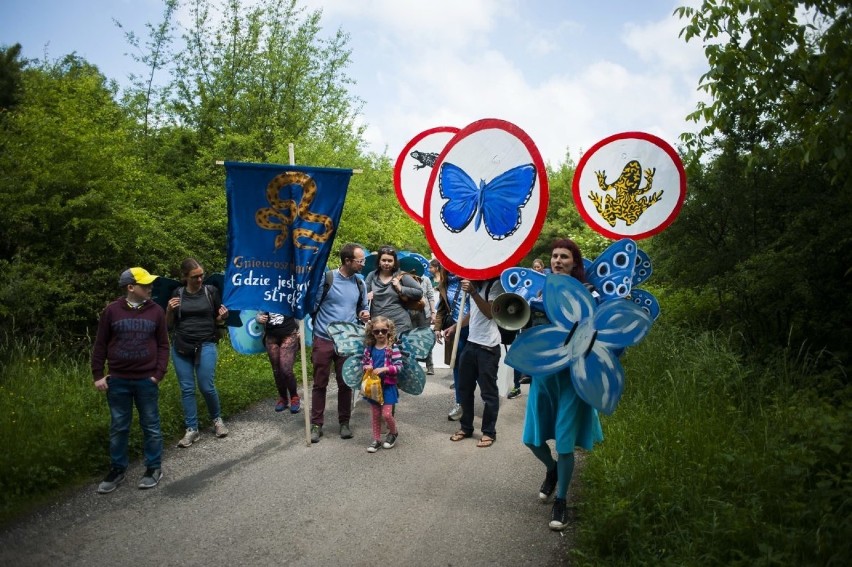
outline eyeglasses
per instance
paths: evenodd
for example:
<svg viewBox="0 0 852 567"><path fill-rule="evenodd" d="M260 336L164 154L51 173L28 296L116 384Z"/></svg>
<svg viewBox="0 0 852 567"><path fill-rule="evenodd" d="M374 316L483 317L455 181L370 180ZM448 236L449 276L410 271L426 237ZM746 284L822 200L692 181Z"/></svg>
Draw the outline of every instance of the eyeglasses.
<svg viewBox="0 0 852 567"><path fill-rule="evenodd" d="M200 274L194 275L189 275L188 278L191 279L203 279L205 276L204 272Z"/></svg>
<svg viewBox="0 0 852 567"><path fill-rule="evenodd" d="M362 266L366 264L365 263L366 259L364 258L358 259L354 259L354 258L350 260L355 264L362 265Z"/></svg>
<svg viewBox="0 0 852 567"><path fill-rule="evenodd" d="M372 333L375 335L384 335L388 333L388 329L373 329Z"/></svg>
<svg viewBox="0 0 852 567"><path fill-rule="evenodd" d="M388 247L382 247L384 248L380 248L379 253L382 254L387 254L391 255L395 254L395 249Z"/></svg>

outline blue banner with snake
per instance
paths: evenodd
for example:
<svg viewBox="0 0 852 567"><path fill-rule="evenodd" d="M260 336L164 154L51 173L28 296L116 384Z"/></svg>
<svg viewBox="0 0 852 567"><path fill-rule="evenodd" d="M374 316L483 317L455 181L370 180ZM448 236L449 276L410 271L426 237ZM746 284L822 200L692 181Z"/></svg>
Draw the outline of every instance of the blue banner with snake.
<svg viewBox="0 0 852 567"><path fill-rule="evenodd" d="M230 309L271 311L304 319L310 312L316 292L321 288L323 274L332 246L342 211L352 170L285 165L225 162L228 221L227 263L223 303Z"/></svg>

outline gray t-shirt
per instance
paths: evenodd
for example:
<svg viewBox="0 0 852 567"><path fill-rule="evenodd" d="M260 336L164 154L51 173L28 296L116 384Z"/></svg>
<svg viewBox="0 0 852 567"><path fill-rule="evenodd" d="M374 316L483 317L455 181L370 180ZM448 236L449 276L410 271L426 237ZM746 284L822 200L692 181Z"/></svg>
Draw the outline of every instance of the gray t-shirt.
<svg viewBox="0 0 852 567"><path fill-rule="evenodd" d="M181 289L183 290L181 302L179 309L175 311L175 332L190 343L207 342L216 342L216 319L220 302L218 289L212 286L202 286L197 293L191 293L185 288L177 288L172 297L181 297Z"/></svg>
<svg viewBox="0 0 852 567"><path fill-rule="evenodd" d="M398 294L391 284L391 279L386 283L381 282L376 272L372 272L367 278L368 290L374 292L371 304L371 317L382 316L392 320L395 324L397 336L412 329L412 324L409 312L402 304ZM403 294L414 299L420 299L423 294L420 284L409 275L403 275L400 282Z"/></svg>

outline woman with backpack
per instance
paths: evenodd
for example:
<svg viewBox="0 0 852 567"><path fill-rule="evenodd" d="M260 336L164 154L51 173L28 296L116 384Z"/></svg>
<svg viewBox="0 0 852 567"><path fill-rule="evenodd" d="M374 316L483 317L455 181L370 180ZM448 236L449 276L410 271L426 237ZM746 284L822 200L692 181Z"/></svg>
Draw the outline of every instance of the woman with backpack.
<svg viewBox="0 0 852 567"><path fill-rule="evenodd" d="M399 263L395 248L388 246L383 246L378 251L377 269L366 277L365 282L370 303L370 314L371 318L382 316L389 318L394 322L398 336L413 329L409 310L423 309L423 304L418 307L414 305L422 300L423 294L420 284L409 275L399 270Z"/></svg>
<svg viewBox="0 0 852 567"><path fill-rule="evenodd" d="M187 448L200 438L196 397L196 383L204 398L216 437L225 437L229 432L222 419L219 397L214 382L217 359L218 328L227 318L229 310L222 304L219 291L216 287L203 284L204 270L197 260L188 257L181 264L181 280L183 284L174 291L166 310L167 323L172 330L172 360L179 383L185 419L186 433L177 446Z"/></svg>

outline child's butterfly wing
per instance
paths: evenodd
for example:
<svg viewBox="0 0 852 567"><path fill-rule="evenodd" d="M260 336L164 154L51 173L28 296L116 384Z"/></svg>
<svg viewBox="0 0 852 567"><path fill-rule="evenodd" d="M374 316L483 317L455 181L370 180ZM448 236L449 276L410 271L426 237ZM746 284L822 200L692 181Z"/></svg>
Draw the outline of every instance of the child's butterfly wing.
<svg viewBox="0 0 852 567"><path fill-rule="evenodd" d="M647 313L648 313L653 320L656 320L660 313L660 309L659 302L653 294L645 290L641 289L633 288L630 295L632 301Z"/></svg>
<svg viewBox="0 0 852 567"><path fill-rule="evenodd" d="M256 354L265 352L265 347L263 343L264 326L257 322L255 318L258 312L254 310L241 310L240 315L242 324L238 326L229 326L229 335L232 346L237 353L242 354Z"/></svg>
<svg viewBox="0 0 852 567"><path fill-rule="evenodd" d="M404 353L403 356L403 367L397 378L398 387L403 391L412 395L418 395L422 393L425 387L426 379L426 375L413 355Z"/></svg>
<svg viewBox="0 0 852 567"><path fill-rule="evenodd" d="M460 167L448 162L441 166L439 178L439 187L441 197L448 200L441 209L441 220L445 227L452 232L457 233L465 229L471 222L478 206L480 190L474 181Z"/></svg>
<svg viewBox="0 0 852 567"><path fill-rule="evenodd" d="M352 389L357 391L360 387L364 372L361 356L351 356L345 360L342 369L342 380Z"/></svg>
<svg viewBox="0 0 852 567"><path fill-rule="evenodd" d="M411 355L416 359L421 359L426 357L432 349L435 343L435 333L428 327L411 329L399 337L400 349L403 353Z"/></svg>
<svg viewBox="0 0 852 567"><path fill-rule="evenodd" d="M521 210L531 197L536 179L536 170L534 164L527 164L512 168L496 177L484 186L482 198L482 214L488 234L495 240L501 240L516 232L521 223ZM479 228L479 219L475 228Z"/></svg>
<svg viewBox="0 0 852 567"><path fill-rule="evenodd" d="M328 334L334 343L337 354L341 356L350 356L363 354L365 345L364 328L351 322L341 322L329 323L328 330Z"/></svg>
<svg viewBox="0 0 852 567"><path fill-rule="evenodd" d="M630 239L622 239L612 244L592 262L588 264L584 264L586 268L586 278L597 290L602 295L602 302L617 298L625 298L630 292L632 285L633 272L636 262L637 247L634 241Z"/></svg>
<svg viewBox="0 0 852 567"><path fill-rule="evenodd" d="M632 282L632 286L635 287L649 279L653 272L653 270L650 258L647 253L642 250L637 248L636 262L635 264Z"/></svg>
<svg viewBox="0 0 852 567"><path fill-rule="evenodd" d="M153 301L162 307L164 311L167 309L168 303L175 289L177 289L181 285L179 281L161 276L155 279L151 285L151 297Z"/></svg>

